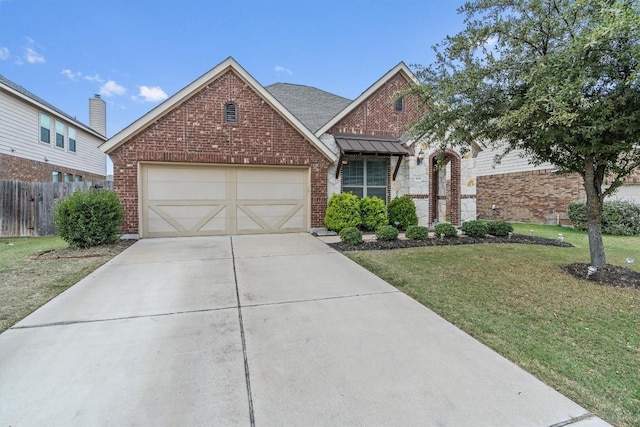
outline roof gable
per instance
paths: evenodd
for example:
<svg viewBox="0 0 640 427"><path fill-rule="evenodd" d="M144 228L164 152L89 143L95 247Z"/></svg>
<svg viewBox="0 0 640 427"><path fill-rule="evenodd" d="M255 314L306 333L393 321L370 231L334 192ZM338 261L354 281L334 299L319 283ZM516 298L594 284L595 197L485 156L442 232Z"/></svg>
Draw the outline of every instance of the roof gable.
<svg viewBox="0 0 640 427"><path fill-rule="evenodd" d="M309 142L313 145L326 157L333 162L337 159L336 155L332 152L293 114L231 57L225 60L210 70L122 130L99 147L106 153L110 153L114 150L170 112L181 103L230 70L240 78L302 135Z"/></svg>
<svg viewBox="0 0 640 427"><path fill-rule="evenodd" d="M418 84L418 80L404 62L401 62L390 70L383 76L366 90L352 102L315 132L316 136L320 137L343 119L368 99L372 95L399 73L406 77L411 82Z"/></svg>

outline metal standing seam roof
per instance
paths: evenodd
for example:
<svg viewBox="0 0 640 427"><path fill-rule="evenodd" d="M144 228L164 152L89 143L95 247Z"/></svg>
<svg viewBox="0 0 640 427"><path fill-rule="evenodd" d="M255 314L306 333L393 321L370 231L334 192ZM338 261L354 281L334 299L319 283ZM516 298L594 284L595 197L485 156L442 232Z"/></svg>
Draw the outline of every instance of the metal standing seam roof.
<svg viewBox="0 0 640 427"><path fill-rule="evenodd" d="M371 154L394 155L409 155L409 152L399 139L369 136L341 135L335 135L335 140L343 154Z"/></svg>
<svg viewBox="0 0 640 427"><path fill-rule="evenodd" d="M313 87L301 85L285 83L275 83L264 88L272 95L286 108L304 124L310 131L314 133L352 102L348 99Z"/></svg>
<svg viewBox="0 0 640 427"><path fill-rule="evenodd" d="M105 141L107 136L100 135L100 133L96 131L89 126L79 121L74 117L64 112L31 92L23 87L11 81L1 74L0 75L0 84L3 84L13 90L29 98L33 101L51 110L75 124L91 132L101 136Z"/></svg>

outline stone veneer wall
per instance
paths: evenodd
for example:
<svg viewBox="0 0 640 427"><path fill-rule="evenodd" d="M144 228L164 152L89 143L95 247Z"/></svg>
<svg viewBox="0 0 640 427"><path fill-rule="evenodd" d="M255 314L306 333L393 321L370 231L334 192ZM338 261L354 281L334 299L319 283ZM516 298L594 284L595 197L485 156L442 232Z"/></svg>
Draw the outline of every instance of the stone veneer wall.
<svg viewBox="0 0 640 427"><path fill-rule="evenodd" d="M586 198L581 177L577 175L559 175L551 170L543 170L484 176L477 177L477 211L479 219L512 221L516 222L557 223L558 217L562 224L568 224L567 206L570 201ZM491 209L493 204L497 209Z"/></svg>

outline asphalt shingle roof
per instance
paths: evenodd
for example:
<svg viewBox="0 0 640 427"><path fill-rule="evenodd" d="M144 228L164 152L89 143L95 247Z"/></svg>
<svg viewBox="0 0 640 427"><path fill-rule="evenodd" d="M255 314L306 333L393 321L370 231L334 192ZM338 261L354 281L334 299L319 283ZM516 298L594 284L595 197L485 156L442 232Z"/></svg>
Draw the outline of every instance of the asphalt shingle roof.
<svg viewBox="0 0 640 427"><path fill-rule="evenodd" d="M315 132L353 101L313 87L301 85L285 83L275 83L264 88L270 93L307 127L310 131Z"/></svg>

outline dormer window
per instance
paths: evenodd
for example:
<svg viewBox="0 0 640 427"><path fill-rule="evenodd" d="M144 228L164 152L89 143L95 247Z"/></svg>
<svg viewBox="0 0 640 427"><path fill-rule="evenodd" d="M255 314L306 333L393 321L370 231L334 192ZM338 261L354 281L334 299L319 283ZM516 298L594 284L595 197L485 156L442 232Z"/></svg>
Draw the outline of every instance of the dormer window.
<svg viewBox="0 0 640 427"><path fill-rule="evenodd" d="M400 97L395 100L395 111L398 112L402 112L404 109L404 98L402 97Z"/></svg>
<svg viewBox="0 0 640 427"><path fill-rule="evenodd" d="M237 107L235 103L230 102L226 104L225 103L224 112L224 123L232 124L236 124L238 120L237 119Z"/></svg>

